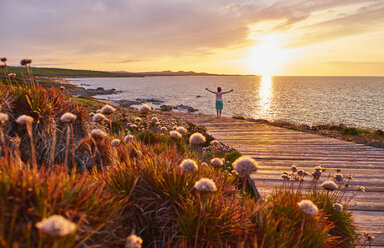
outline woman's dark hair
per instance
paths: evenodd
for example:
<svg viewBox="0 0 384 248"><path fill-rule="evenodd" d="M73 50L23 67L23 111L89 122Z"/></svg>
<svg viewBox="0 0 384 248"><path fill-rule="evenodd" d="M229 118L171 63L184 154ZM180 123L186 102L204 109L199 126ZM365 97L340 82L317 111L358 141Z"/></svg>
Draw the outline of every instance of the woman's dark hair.
<svg viewBox="0 0 384 248"><path fill-rule="evenodd" d="M217 90L219 92L223 91L222 90L221 87L218 87Z"/></svg>

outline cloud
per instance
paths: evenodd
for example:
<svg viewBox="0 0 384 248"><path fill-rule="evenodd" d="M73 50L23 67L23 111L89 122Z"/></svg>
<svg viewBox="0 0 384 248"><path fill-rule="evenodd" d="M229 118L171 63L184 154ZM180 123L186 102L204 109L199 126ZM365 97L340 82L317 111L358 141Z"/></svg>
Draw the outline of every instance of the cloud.
<svg viewBox="0 0 384 248"><path fill-rule="evenodd" d="M284 32L293 36L289 46L304 46L320 42L368 32L373 32L384 24L383 2L379 0L248 0L241 1L217 0L151 0L65 0L22 0L14 1L0 0L0 30L7 30L1 39L2 51L8 52L5 56L23 56L38 57L46 64L47 59L56 58L66 64L84 61L101 61L101 63L132 63L168 57L195 56L212 56L221 49L246 46L251 45L249 39L250 25L270 21L277 21L275 25L256 34L263 35L269 32ZM296 27L310 18L315 12L352 5L359 4L364 5L357 13L340 15L336 18L322 20L318 23L311 23L301 27Z"/></svg>

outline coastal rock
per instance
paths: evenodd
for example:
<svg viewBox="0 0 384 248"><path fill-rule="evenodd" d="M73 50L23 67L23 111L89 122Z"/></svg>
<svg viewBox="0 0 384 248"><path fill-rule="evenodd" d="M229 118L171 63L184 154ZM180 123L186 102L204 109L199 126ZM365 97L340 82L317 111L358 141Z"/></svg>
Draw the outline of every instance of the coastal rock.
<svg viewBox="0 0 384 248"><path fill-rule="evenodd" d="M103 87L99 87L95 89L87 89L80 87L78 87L74 95L80 96L84 96L88 97L98 95L110 95L119 93L122 91L116 91L116 89L105 90Z"/></svg>

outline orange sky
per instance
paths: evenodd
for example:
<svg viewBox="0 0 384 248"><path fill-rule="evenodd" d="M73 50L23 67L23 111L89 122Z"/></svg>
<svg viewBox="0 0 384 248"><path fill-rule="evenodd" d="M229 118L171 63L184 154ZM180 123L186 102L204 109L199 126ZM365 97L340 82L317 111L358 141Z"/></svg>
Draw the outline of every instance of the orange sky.
<svg viewBox="0 0 384 248"><path fill-rule="evenodd" d="M11 64L17 64L20 59L28 57L33 59L34 66L88 69L118 71L147 71L178 70L232 74L297 75L384 75L384 0L317 0L313 1L295 0L194 0L80 0L53 1L43 0L26 0L12 1L0 0L0 28L3 32L0 41L0 56L7 56Z"/></svg>

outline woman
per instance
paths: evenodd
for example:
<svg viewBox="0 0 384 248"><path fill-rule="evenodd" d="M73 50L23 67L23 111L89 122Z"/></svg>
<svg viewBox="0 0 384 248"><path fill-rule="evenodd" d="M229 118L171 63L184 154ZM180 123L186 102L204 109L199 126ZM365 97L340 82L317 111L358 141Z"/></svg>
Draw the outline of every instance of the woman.
<svg viewBox="0 0 384 248"><path fill-rule="evenodd" d="M205 89L208 91L215 94L216 96L216 103L217 117L221 117L221 114L223 107L222 95L225 94L229 93L233 91L233 89L229 91L223 93L221 87L218 87L217 90L217 92L212 91L207 88Z"/></svg>

